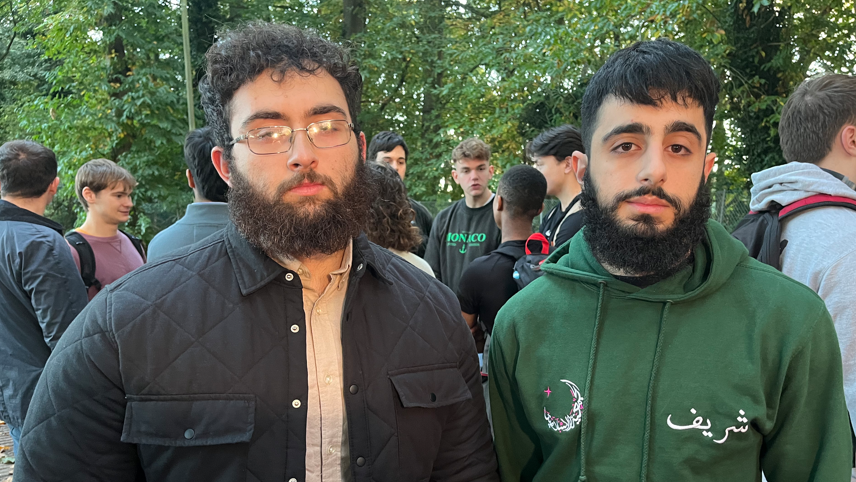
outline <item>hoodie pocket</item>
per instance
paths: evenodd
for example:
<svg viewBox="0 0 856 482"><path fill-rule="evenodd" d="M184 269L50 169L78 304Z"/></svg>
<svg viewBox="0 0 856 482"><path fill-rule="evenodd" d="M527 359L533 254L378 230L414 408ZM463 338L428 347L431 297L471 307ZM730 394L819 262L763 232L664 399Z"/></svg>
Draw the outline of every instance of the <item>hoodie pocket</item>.
<svg viewBox="0 0 856 482"><path fill-rule="evenodd" d="M246 480L248 448L254 431L255 399L253 395L223 395L128 396L121 442L135 444L147 480L171 481L198 480Z"/></svg>

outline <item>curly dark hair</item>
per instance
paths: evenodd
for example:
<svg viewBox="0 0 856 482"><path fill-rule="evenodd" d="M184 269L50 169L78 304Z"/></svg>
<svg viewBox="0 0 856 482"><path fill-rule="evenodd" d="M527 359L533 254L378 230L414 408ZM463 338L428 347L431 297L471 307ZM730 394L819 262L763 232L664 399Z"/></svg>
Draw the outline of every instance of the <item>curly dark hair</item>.
<svg viewBox="0 0 856 482"><path fill-rule="evenodd" d="M385 164L369 163L369 180L375 191L375 199L369 213L366 233L369 240L385 248L408 252L421 244L422 240L419 229L411 224L415 217L415 212L410 204L404 184L395 170Z"/></svg>
<svg viewBox="0 0 856 482"><path fill-rule="evenodd" d="M219 33L219 40L206 53L207 66L206 73L199 85L202 105L206 115L208 125L212 127L217 145L224 148L227 160L231 158L230 103L235 92L244 85L253 81L266 70L272 70L272 80L280 82L291 72L303 74L314 74L324 70L338 81L344 93L355 132L360 132L358 121L363 83L358 67L353 63L347 50L339 45L323 39L311 30L303 30L292 26L256 21L233 30Z"/></svg>

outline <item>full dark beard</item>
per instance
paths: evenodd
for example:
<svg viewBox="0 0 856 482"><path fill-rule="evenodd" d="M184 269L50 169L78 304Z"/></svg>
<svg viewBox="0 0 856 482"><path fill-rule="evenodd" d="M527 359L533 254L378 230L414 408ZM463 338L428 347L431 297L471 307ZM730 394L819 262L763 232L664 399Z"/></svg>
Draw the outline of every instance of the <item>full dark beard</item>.
<svg viewBox="0 0 856 482"><path fill-rule="evenodd" d="M598 202L597 189L586 172L581 199L584 215L584 237L594 255L600 263L620 270L631 276L645 276L651 284L669 277L684 267L691 258L691 251L706 237L706 223L710 216L711 197L709 188L702 179L695 198L689 207L683 206L680 201L670 196L661 188L643 188L617 195L609 206L603 207ZM654 195L669 202L676 210L674 223L671 227L660 230L655 219L647 214L637 217L631 225L624 224L617 218L617 209L622 201L641 195Z"/></svg>
<svg viewBox="0 0 856 482"><path fill-rule="evenodd" d="M345 248L350 240L360 234L367 220L367 214L371 206L372 193L368 181L366 164L357 160L353 175L340 193L331 179L314 171L309 171L281 183L275 195L270 198L257 191L239 171L232 169L232 186L228 194L228 200L231 221L248 241L274 259L281 259L285 257L302 258L332 254ZM333 192L333 198L326 200L315 200L310 198L298 203L287 203L282 200L285 193L304 181L324 184ZM308 205L315 205L313 210L308 209Z"/></svg>

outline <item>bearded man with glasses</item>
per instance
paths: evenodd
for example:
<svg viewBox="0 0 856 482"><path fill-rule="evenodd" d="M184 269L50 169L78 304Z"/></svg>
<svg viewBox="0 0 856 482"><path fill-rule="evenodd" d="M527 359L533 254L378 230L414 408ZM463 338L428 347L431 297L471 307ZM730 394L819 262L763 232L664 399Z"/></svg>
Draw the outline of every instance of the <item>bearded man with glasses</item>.
<svg viewBox="0 0 856 482"><path fill-rule="evenodd" d="M223 34L207 55L207 74L200 85L203 106L216 139L211 162L230 187L228 202L233 226L147 266L102 291L72 325L54 351L41 378L24 427L15 480L156 481L498 481L473 340L460 315L459 304L449 289L397 256L368 242L362 231L374 194L367 181L365 138L358 125L362 79L343 48L294 27L257 23Z"/></svg>

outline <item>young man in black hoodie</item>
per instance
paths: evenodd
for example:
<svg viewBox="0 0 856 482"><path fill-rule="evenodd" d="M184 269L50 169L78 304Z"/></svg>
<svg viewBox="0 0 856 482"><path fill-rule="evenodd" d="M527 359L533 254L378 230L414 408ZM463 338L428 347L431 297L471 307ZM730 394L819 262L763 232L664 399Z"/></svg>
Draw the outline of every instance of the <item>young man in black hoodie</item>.
<svg viewBox="0 0 856 482"><path fill-rule="evenodd" d="M57 192L59 181L55 154L49 149L32 141L10 141L0 147L0 363L3 367L0 382L0 418L8 423L13 441L13 450L17 454L21 430L37 382L47 359L70 323L87 304L86 290L62 235L62 226L44 216L45 209Z"/></svg>
<svg viewBox="0 0 856 482"><path fill-rule="evenodd" d="M431 266L437 278L452 290L456 292L462 273L474 259L492 251L499 246L501 234L493 218L493 194L487 186L494 173L494 168L490 164L490 146L476 138L469 138L460 143L453 151L452 160L454 167L452 173L454 181L463 188L465 197L439 213L434 222L425 255L425 259Z"/></svg>

